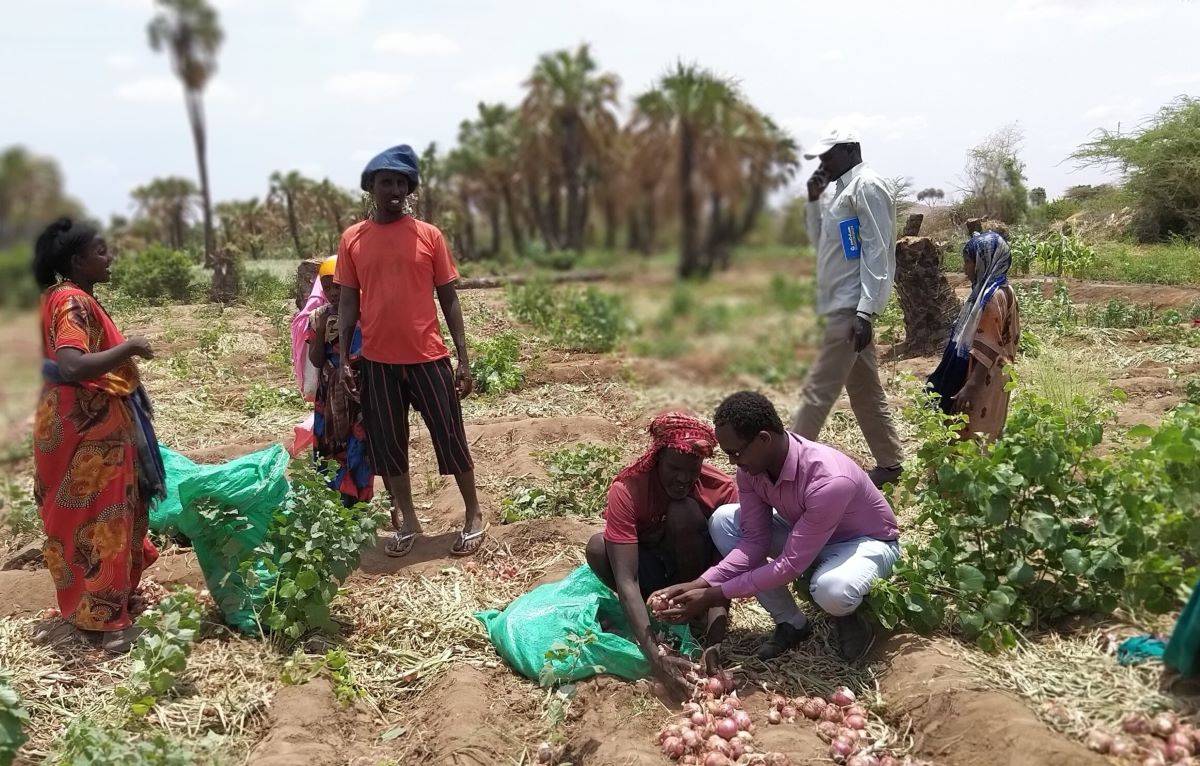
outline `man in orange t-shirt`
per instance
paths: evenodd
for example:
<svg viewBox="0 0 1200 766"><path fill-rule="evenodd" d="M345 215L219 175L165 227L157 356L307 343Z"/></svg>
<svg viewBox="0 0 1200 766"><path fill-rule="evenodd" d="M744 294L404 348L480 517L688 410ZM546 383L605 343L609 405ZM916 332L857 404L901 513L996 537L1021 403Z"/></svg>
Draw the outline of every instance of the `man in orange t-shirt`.
<svg viewBox="0 0 1200 766"><path fill-rule="evenodd" d="M471 456L464 428L460 399L469 395L473 389L462 313L455 287L458 275L441 230L406 213L406 199L419 185L418 157L408 144L386 150L368 163L361 176L361 188L373 195L374 215L342 233L334 280L340 285L341 355L352 363L341 365L348 387L360 396L370 462L391 494L394 534L385 549L389 556L406 556L422 529L413 506L408 457L409 439L408 416L410 404L420 412L430 434L441 475L454 475L465 504L465 524L450 552L458 556L472 555L481 547L486 530L478 499ZM440 329L434 298L435 292L457 351L457 371L452 365ZM356 322L362 331L361 356L356 359L347 354Z"/></svg>

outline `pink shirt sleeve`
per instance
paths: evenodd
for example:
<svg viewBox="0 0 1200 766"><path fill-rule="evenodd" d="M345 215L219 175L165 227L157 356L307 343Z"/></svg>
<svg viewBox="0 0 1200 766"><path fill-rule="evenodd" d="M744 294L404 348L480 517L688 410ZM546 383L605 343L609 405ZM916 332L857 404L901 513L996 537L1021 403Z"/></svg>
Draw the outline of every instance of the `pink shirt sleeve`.
<svg viewBox="0 0 1200 766"><path fill-rule="evenodd" d="M800 577L812 564L820 550L825 546L843 519L846 510L857 489L851 478L836 476L808 491L805 498L805 509L799 520L795 523L780 555L772 561L725 582L722 586L722 593L727 598L743 598L784 585Z"/></svg>
<svg viewBox="0 0 1200 766"><path fill-rule="evenodd" d="M361 288L349 243L350 229L343 233L339 243L337 263L335 269L334 282L340 285L352 288Z"/></svg>
<svg viewBox="0 0 1200 766"><path fill-rule="evenodd" d="M736 480L740 505L740 520L742 535L737 546L723 559L704 573L701 578L711 586L718 586L765 561L770 548L771 534L770 522L772 511L755 492L750 478L739 469Z"/></svg>

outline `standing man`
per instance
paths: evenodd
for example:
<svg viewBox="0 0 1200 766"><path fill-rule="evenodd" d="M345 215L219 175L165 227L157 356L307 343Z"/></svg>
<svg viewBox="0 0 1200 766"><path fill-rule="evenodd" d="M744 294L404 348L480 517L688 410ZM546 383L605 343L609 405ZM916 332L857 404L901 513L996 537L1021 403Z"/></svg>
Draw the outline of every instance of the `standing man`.
<svg viewBox="0 0 1200 766"><path fill-rule="evenodd" d="M341 365L349 389L360 396L371 465L381 475L392 499L391 518L395 533L384 549L390 557L407 555L422 530L413 506L409 468L409 405L417 407L429 431L441 475L454 475L465 504L465 524L450 552L457 556L471 555L481 547L486 531L478 501L472 460L465 434L460 399L473 391L463 319L455 287L458 275L441 230L406 213L406 197L419 186L418 157L409 145L400 145L384 151L369 162L361 175L361 188L372 195L374 214L342 233L334 281L340 285L340 358L348 360L354 326L360 324L362 340L360 365ZM457 352L457 370L451 365L434 304L435 291Z"/></svg>
<svg viewBox="0 0 1200 766"><path fill-rule="evenodd" d="M807 159L819 158L821 164L808 181L807 227L817 255L817 311L826 321L820 352L808 375L791 430L806 439L815 441L843 387L877 465L868 474L877 488L897 480L901 472L901 447L878 374L876 347L873 342L873 322L888 303L895 276L895 200L891 185L863 162L857 132L836 128L803 155Z"/></svg>
<svg viewBox="0 0 1200 766"><path fill-rule="evenodd" d="M729 599L755 596L776 622L775 632L758 650L758 657L771 660L804 640L812 629L787 587L807 573L809 590L816 605L833 618L839 655L849 663L862 657L873 643L874 628L858 611L876 579L889 576L900 555L898 524L886 498L852 459L837 450L786 431L773 404L760 393L745 391L728 396L719 406L714 417L718 443L738 469L736 479L740 504L720 507L709 520L710 535L724 558L696 580L658 592L678 605L666 617L679 621L690 619Z"/></svg>

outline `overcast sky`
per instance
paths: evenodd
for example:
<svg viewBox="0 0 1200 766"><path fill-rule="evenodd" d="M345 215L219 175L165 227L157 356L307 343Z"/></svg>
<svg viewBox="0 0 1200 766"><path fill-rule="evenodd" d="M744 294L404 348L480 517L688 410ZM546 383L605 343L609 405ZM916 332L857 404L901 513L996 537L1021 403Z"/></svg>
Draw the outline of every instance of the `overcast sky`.
<svg viewBox="0 0 1200 766"><path fill-rule="evenodd" d="M797 2L674 0L403 2L396 0L216 0L226 35L219 72L207 91L210 166L215 200L265 194L270 171L293 168L352 188L367 157L392 143L451 145L459 123L479 100L515 102L538 53L589 41L601 66L620 75L624 99L643 91L677 58L700 63L737 80L752 102L788 128L803 145L831 121L848 122L862 130L865 157L884 174L909 176L917 187L956 188L968 149L1006 123L1020 123L1030 186L1046 186L1052 197L1070 185L1103 180L1098 170L1077 170L1065 157L1098 127L1133 126L1178 94L1200 94L1200 3L1193 0L1009 0L1005 2ZM129 190L156 175L197 175L180 89L165 57L148 50L145 27L153 11L151 0L0 0L0 146L17 143L60 160L69 190L94 214L129 213Z"/></svg>

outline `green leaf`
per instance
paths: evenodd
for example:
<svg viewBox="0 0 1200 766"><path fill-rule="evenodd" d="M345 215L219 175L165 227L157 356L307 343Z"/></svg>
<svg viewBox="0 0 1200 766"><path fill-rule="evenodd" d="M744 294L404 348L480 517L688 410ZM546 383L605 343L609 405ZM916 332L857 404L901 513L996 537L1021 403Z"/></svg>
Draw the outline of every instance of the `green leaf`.
<svg viewBox="0 0 1200 766"><path fill-rule="evenodd" d="M1032 567L1025 560L1020 560L1013 565L1006 573L1006 579L1011 583L1018 585L1024 585L1032 582L1035 577L1035 573Z"/></svg>
<svg viewBox="0 0 1200 766"><path fill-rule="evenodd" d="M1062 554L1062 560L1065 571L1075 575L1082 574L1086 568L1082 551L1075 548L1066 549Z"/></svg>
<svg viewBox="0 0 1200 766"><path fill-rule="evenodd" d="M958 589L965 593L978 593L984 590L986 583L983 573L976 567L966 564L959 564L955 570L955 577Z"/></svg>

